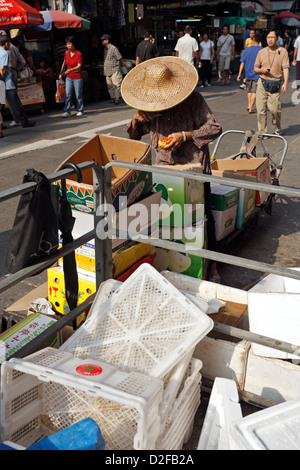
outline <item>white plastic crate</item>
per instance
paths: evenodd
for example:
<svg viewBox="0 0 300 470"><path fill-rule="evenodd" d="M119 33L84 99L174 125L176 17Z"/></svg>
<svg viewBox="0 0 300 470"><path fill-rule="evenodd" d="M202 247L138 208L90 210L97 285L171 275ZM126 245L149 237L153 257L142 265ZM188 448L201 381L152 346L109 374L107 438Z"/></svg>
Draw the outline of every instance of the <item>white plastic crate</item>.
<svg viewBox="0 0 300 470"><path fill-rule="evenodd" d="M164 416L162 420L160 433L155 446L157 450L181 450L183 446L189 439L193 428L195 414L200 404L201 390L201 381L202 377L200 371L202 367L202 363L199 359L192 358L188 367L180 389L174 402L169 414Z"/></svg>
<svg viewBox="0 0 300 470"><path fill-rule="evenodd" d="M300 398L288 401L257 412L247 416L233 423L231 427L231 435L236 445L236 450L300 450Z"/></svg>
<svg viewBox="0 0 300 470"><path fill-rule="evenodd" d="M231 450L230 435L230 428L233 422L242 418L241 407L239 403L239 397L236 384L233 380L217 377L214 382L201 432L197 449L200 450Z"/></svg>
<svg viewBox="0 0 300 470"><path fill-rule="evenodd" d="M89 312L88 316L90 319L92 315L97 315L98 309L98 307L108 300L111 296L122 284L122 282L114 279L108 279L108 280L101 283L98 289L95 297Z"/></svg>
<svg viewBox="0 0 300 470"><path fill-rule="evenodd" d="M69 353L50 348L46 348L23 359L11 359L3 364L1 370L1 441L10 441L22 446L27 447L45 437L61 430L89 416L98 424L105 441L106 449L116 450L153 449L158 436L160 423L159 410L163 392L163 384L161 380L134 372L127 373L105 363L91 359L82 360L74 357Z"/></svg>
<svg viewBox="0 0 300 470"><path fill-rule="evenodd" d="M75 357L100 359L125 371L135 371L156 377L163 378L188 352L193 350L196 345L213 327L213 322L210 317L203 313L168 281L149 264L144 264L137 269L108 299L104 304L93 303L91 314L83 325L62 345L61 349L72 353Z"/></svg>

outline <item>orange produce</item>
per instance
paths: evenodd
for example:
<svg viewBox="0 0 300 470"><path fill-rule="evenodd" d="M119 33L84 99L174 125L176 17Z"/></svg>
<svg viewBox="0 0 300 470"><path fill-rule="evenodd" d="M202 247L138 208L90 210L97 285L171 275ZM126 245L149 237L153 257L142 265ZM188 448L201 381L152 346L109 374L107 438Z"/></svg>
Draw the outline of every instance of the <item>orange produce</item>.
<svg viewBox="0 0 300 470"><path fill-rule="evenodd" d="M165 138L161 140L158 141L158 146L161 148L163 148L170 143L173 139L172 137L167 138L169 137Z"/></svg>

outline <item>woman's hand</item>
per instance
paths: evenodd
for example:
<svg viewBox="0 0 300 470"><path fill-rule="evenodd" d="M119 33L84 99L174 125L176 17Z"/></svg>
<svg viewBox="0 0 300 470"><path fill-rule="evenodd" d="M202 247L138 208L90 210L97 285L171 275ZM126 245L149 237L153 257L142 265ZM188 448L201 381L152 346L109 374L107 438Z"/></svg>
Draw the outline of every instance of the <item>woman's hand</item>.
<svg viewBox="0 0 300 470"><path fill-rule="evenodd" d="M132 120L132 127L135 128L137 124L137 122L148 122L153 119L153 116L149 113L142 111L138 110L135 114Z"/></svg>
<svg viewBox="0 0 300 470"><path fill-rule="evenodd" d="M172 138L172 140L169 144L164 147L164 150L171 151L175 150L175 149L179 148L184 141L184 138L182 132L176 132L167 136L168 138Z"/></svg>

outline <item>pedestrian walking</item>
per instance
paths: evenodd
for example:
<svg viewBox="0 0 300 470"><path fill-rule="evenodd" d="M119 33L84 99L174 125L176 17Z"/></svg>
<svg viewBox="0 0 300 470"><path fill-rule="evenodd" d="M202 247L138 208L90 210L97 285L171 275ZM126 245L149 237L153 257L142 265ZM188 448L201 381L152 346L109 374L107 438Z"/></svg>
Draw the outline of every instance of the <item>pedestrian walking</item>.
<svg viewBox="0 0 300 470"><path fill-rule="evenodd" d="M243 34L243 47L244 47L246 40L246 39L250 37L250 30L253 29L254 29L254 22L252 21L248 21L246 24L244 33Z"/></svg>
<svg viewBox="0 0 300 470"><path fill-rule="evenodd" d="M0 38L0 65L1 75L5 82L5 87L6 99L12 114L15 118L17 122L20 122L23 128L31 127L35 125L35 121L29 121L26 113L23 107L17 92L17 89L12 79L11 72L9 68L9 54L8 52L11 44L10 39L6 36L1 35Z"/></svg>
<svg viewBox="0 0 300 470"><path fill-rule="evenodd" d="M267 42L268 46L259 51L257 55L254 67L254 72L260 75L257 86L256 101L258 129L260 133L267 133L267 106L272 115L272 122L275 128L275 135L281 135L281 111L280 90L284 93L287 91L287 87L289 76L289 61L288 54L285 48L277 47L278 33L274 30L270 30L267 36ZM283 76L283 83L281 87L281 79Z"/></svg>
<svg viewBox="0 0 300 470"><path fill-rule="evenodd" d="M294 43L293 39L290 34L290 31L285 29L283 42L284 44L284 48L287 50L289 57L290 64L293 60L293 43Z"/></svg>
<svg viewBox="0 0 300 470"><path fill-rule="evenodd" d="M3 68L0 68L0 138L3 138L3 118L2 113L6 100L5 86L5 82L3 74Z"/></svg>
<svg viewBox="0 0 300 470"><path fill-rule="evenodd" d="M259 78L258 74L254 72L254 66L258 52L262 49L261 44L262 35L258 30L255 35L253 44L245 49L240 60L240 66L238 75L236 80L241 81L242 71L245 70L245 74L247 94L248 104L247 111L248 109L249 114L253 114L255 112L253 109L255 103L256 97L257 82Z"/></svg>
<svg viewBox="0 0 300 470"><path fill-rule="evenodd" d="M144 34L144 38L138 45L136 49L136 65L150 59L158 56L158 51L153 41L152 35L148 32L150 31L145 31Z"/></svg>
<svg viewBox="0 0 300 470"><path fill-rule="evenodd" d="M199 60L199 48L197 40L191 36L192 34L192 29L188 24L184 30L184 36L178 39L175 48L175 56L185 60L192 64L195 64L198 68Z"/></svg>
<svg viewBox="0 0 300 470"><path fill-rule="evenodd" d="M296 67L296 85L297 89L300 89L300 36L298 36L295 41L294 46L294 53L292 65Z"/></svg>
<svg viewBox="0 0 300 470"><path fill-rule="evenodd" d="M219 72L221 73L222 81L221 85L225 85L225 83L229 86L230 64L231 60L234 60L235 52L235 41L233 36L229 34L228 26L223 26L223 34L218 38L217 47L217 60Z"/></svg>
<svg viewBox="0 0 300 470"><path fill-rule="evenodd" d="M174 57L157 57L131 70L122 83L122 95L125 102L137 110L127 130L131 139L139 140L146 134L151 134L151 145L155 153L154 159L156 164L167 165L194 163L202 163L204 173L211 174L209 144L221 134L222 130L221 126L214 116L211 110L200 93L195 91L198 81L198 75L194 66L186 60ZM216 242L213 216L210 210L210 184L205 182L205 201L206 215L208 219L208 239L209 249L216 250ZM216 263L211 263L208 272L209 280L219 281ZM173 140L163 148L159 148L158 141L168 137Z"/></svg>
<svg viewBox="0 0 300 470"><path fill-rule="evenodd" d="M61 81L63 77L63 72L66 76L65 83L65 103L62 116L64 118L71 116L70 110L73 93L75 93L77 111L76 116L79 117L83 115L84 106L83 97L83 80L81 68L82 68L82 53L77 49L74 36L68 36L66 39L66 43L67 49L59 77Z"/></svg>
<svg viewBox="0 0 300 470"><path fill-rule="evenodd" d="M214 58L214 44L209 38L207 33L203 33L203 40L200 44L199 54L199 58L200 78L202 82L200 86L211 86L211 76L212 66Z"/></svg>
<svg viewBox="0 0 300 470"><path fill-rule="evenodd" d="M26 66L26 61L22 55L19 50L15 45L11 43L8 51L9 55L9 68L11 73L12 79L16 89L17 89L18 85L18 72L23 68ZM12 122L10 123L10 127L14 127L21 124L21 123L17 121L17 117L13 115L12 110L10 110L13 118Z"/></svg>
<svg viewBox="0 0 300 470"><path fill-rule="evenodd" d="M107 89L111 99L111 102L117 105L119 104L121 95L121 86L123 78L121 66L122 67L124 66L122 56L120 52L117 47L110 43L111 39L109 34L104 34L101 38L102 44L105 48L104 53L104 74L106 78Z"/></svg>

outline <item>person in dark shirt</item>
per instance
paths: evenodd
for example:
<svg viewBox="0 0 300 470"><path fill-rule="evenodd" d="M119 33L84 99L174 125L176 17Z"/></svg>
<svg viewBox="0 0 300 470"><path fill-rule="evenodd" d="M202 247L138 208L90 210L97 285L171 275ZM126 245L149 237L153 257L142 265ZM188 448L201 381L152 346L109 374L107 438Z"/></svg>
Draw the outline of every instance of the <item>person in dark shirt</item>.
<svg viewBox="0 0 300 470"><path fill-rule="evenodd" d="M148 31L144 31L144 39L138 45L136 49L136 65L145 61L146 60L153 58L158 56L158 51L155 45L151 40L151 35Z"/></svg>
<svg viewBox="0 0 300 470"><path fill-rule="evenodd" d="M130 139L139 140L146 134L151 134L151 146L155 153L154 158L155 164L164 165L195 163L201 163L205 174L211 174L209 143L216 139L222 132L222 128L201 94L195 90L198 80L198 74L195 67L186 60L175 57L158 57L132 69L123 80L121 90L124 101L130 106L137 110L127 129L128 134ZM216 251L217 247L215 235L214 219L210 207L210 183L204 182L205 208L207 220L208 249ZM215 282L220 282L216 262L210 262L207 272L208 280ZM159 147L159 140L172 137L172 141L163 148Z"/></svg>

